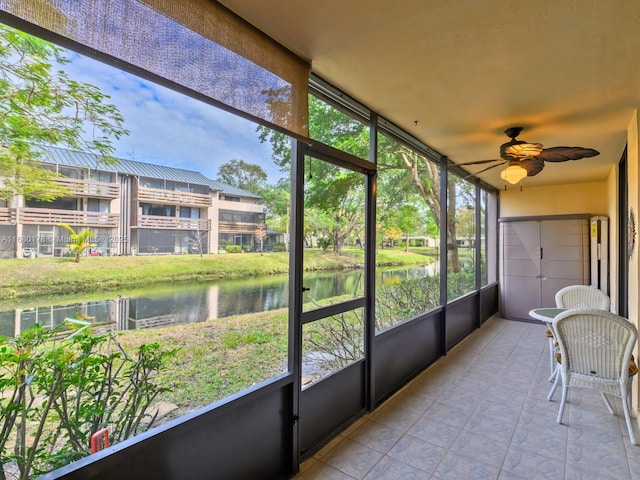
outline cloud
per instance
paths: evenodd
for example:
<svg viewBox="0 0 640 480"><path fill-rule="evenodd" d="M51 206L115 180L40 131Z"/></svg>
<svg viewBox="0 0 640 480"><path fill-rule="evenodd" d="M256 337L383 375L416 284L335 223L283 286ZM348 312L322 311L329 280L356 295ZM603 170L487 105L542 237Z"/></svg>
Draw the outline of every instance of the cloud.
<svg viewBox="0 0 640 480"><path fill-rule="evenodd" d="M67 57L72 61L62 68L76 80L97 86L104 93L110 96L110 102L118 107L125 119L125 128L130 131L130 135L114 141L115 157L198 171L210 178L215 178L220 165L234 159L241 159L248 163L260 165L269 175L269 181L275 183L282 175L271 161L271 145L260 143L255 123L123 71L69 51Z"/></svg>

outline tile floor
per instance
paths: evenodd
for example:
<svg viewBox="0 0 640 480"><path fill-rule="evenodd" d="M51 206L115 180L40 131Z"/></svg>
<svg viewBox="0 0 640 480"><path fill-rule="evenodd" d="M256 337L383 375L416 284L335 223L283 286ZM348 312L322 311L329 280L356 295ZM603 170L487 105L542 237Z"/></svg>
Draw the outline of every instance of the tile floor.
<svg viewBox="0 0 640 480"><path fill-rule="evenodd" d="M323 479L339 480L364 479L452 479L459 480L482 479L516 480L520 479L583 480L640 480L640 447L630 444L619 399L612 400L617 416L610 415L598 393L588 389L570 390L562 426L556 423L560 394L558 389L552 402L547 402L549 367L548 348L544 325L512 321L494 317L375 411L363 417L302 465L298 480Z"/></svg>

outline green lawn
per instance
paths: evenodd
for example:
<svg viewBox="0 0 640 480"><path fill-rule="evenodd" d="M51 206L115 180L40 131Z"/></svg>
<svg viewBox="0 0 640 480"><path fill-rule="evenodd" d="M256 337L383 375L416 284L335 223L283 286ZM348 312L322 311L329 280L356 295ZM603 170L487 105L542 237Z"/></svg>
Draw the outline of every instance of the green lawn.
<svg viewBox="0 0 640 480"><path fill-rule="evenodd" d="M179 349L166 370L160 375L158 382L172 390L162 395L160 399L175 405L178 409L170 415L175 417L233 394L287 370L288 326L288 310L282 309L273 311L228 317L211 321L150 329L122 331L118 333L118 340L127 351L132 352L142 343L157 342L163 350Z"/></svg>

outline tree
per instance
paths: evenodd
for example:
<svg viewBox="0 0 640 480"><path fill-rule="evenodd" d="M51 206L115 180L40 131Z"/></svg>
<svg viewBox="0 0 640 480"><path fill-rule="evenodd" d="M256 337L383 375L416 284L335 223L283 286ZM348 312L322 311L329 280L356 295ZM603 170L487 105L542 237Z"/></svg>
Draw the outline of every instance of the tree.
<svg viewBox="0 0 640 480"><path fill-rule="evenodd" d="M342 249L349 237L362 231L364 223L364 181L362 175L337 167L325 162L309 159L306 165L305 190L305 216L310 213L312 207L318 211L312 214L320 221L314 225L319 234L331 240L334 253L341 253ZM348 116L314 96L309 98L310 135L315 139L339 149L368 158L369 130L365 124ZM282 134L263 127L258 127L261 142L271 142L273 161L284 171L289 171L291 156L291 139Z"/></svg>
<svg viewBox="0 0 640 480"><path fill-rule="evenodd" d="M468 242L465 246L468 252L469 260L474 261L474 251L471 247L475 246L474 245L471 240L475 238L475 210L473 206L474 205L464 204L457 209L456 215L457 233L459 237L468 239Z"/></svg>
<svg viewBox="0 0 640 480"><path fill-rule="evenodd" d="M256 194L261 194L267 183L267 173L258 165L248 163L242 160L234 159L219 166L217 180L227 184L250 192Z"/></svg>
<svg viewBox="0 0 640 480"><path fill-rule="evenodd" d="M397 213L398 217L398 225L400 229L404 232L406 240L405 245L405 252L408 252L410 234L413 233L417 226L418 222L418 209L416 206L408 204L409 205L405 205L398 209Z"/></svg>
<svg viewBox="0 0 640 480"><path fill-rule="evenodd" d="M394 226L391 226L385 229L385 236L387 240L388 238L390 245L388 246L393 246L395 241L402 236L402 231L398 228Z"/></svg>
<svg viewBox="0 0 640 480"><path fill-rule="evenodd" d="M314 167L317 171L307 182L305 190L305 209L313 208L317 210L317 223L315 227L320 229L323 236L331 239L334 253L340 254L350 236L362 230L364 223L364 181L362 175L332 165L324 162L315 162Z"/></svg>
<svg viewBox="0 0 640 480"><path fill-rule="evenodd" d="M267 237L268 235L267 227L265 224L261 224L257 226L255 234L256 239L259 241L260 245L260 251L261 255L263 255L264 247L264 241Z"/></svg>
<svg viewBox="0 0 640 480"><path fill-rule="evenodd" d="M283 178L273 185L267 185L261 193L265 209L265 222L273 229L278 231L287 233L289 225L290 191L289 178Z"/></svg>
<svg viewBox="0 0 640 480"><path fill-rule="evenodd" d="M6 26L0 25L0 143L0 198L7 200L16 195L23 195L28 199L50 201L71 192L55 182L56 173L39 167L42 154L38 145L56 145L95 154L98 163L114 164L112 139L129 134L123 127L124 120L117 107L105 102L109 97L94 86L73 80L62 70L54 71L54 64L61 66L68 62L62 49L48 42Z"/></svg>
<svg viewBox="0 0 640 480"><path fill-rule="evenodd" d="M66 224L62 223L58 225L70 231L70 241L67 245L71 252L75 253L75 261L77 264L80 260L80 256L86 251L96 246L96 244L90 243L89 239L96 236L96 234L85 228L81 233L76 233L72 227Z"/></svg>
<svg viewBox="0 0 640 480"><path fill-rule="evenodd" d="M440 174L440 169L438 165L403 145L397 144L383 136L379 144L379 161L378 166L380 175L390 175L385 184L390 186L392 192L406 190L418 195L429 209L430 217L437 225L442 226L440 211L441 207ZM457 199L457 186L460 185L463 192L467 190L469 183L450 174L446 193L447 205L447 220L445 225L447 236L447 247L448 269L453 272L460 272L462 268L458 257L458 252L455 215ZM380 187L379 192L385 192L385 188Z"/></svg>
<svg viewBox="0 0 640 480"><path fill-rule="evenodd" d="M194 231L190 232L191 243L190 250L198 252L201 258L203 259L204 253L208 251L208 238L209 234L208 230L201 231L199 227Z"/></svg>

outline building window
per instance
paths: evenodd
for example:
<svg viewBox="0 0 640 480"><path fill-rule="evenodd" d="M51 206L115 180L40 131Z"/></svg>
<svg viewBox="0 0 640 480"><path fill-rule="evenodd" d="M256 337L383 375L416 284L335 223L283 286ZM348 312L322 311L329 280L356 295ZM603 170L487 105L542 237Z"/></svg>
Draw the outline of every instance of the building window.
<svg viewBox="0 0 640 480"><path fill-rule="evenodd" d="M74 198L59 198L49 202L32 200L25 200L25 206L31 208L53 209L62 210L78 210L78 199Z"/></svg>
<svg viewBox="0 0 640 480"><path fill-rule="evenodd" d="M160 179L157 179L145 177L141 177L139 181L141 187L147 188L164 189L164 181Z"/></svg>
<svg viewBox="0 0 640 480"><path fill-rule="evenodd" d="M227 222L248 223L260 224L265 223L265 213L244 212L240 212L227 210L219 210L219 220Z"/></svg>
<svg viewBox="0 0 640 480"><path fill-rule="evenodd" d="M140 206L143 215L163 216L168 217L176 217L175 213L176 207L172 205L166 205L145 203L141 203Z"/></svg>
<svg viewBox="0 0 640 480"><path fill-rule="evenodd" d="M107 183L114 183L115 174L110 172L96 171L94 170L89 173L89 179L95 181Z"/></svg>
<svg viewBox="0 0 640 480"><path fill-rule="evenodd" d="M58 166L58 173L63 176L69 178L77 179L81 179L83 176L79 170L75 168L62 166Z"/></svg>
<svg viewBox="0 0 640 480"><path fill-rule="evenodd" d="M183 218L201 218L200 210L199 208L191 207L180 207L180 217Z"/></svg>
<svg viewBox="0 0 640 480"><path fill-rule="evenodd" d="M104 200L92 198L88 198L87 201L87 211L92 212L96 212L109 213L109 208L110 203L108 200Z"/></svg>

